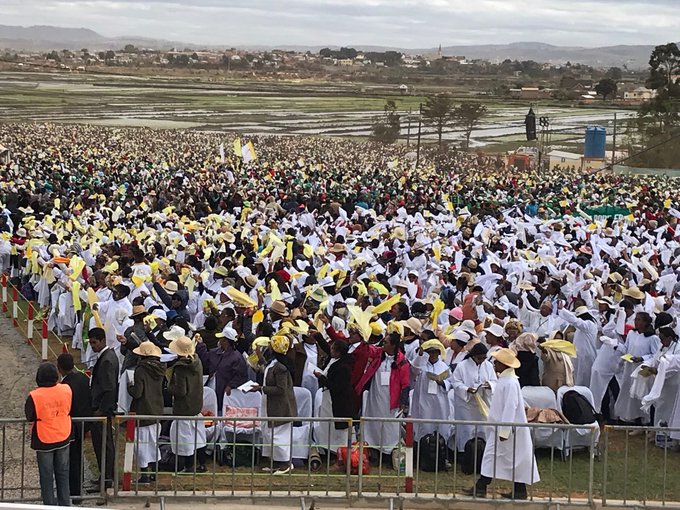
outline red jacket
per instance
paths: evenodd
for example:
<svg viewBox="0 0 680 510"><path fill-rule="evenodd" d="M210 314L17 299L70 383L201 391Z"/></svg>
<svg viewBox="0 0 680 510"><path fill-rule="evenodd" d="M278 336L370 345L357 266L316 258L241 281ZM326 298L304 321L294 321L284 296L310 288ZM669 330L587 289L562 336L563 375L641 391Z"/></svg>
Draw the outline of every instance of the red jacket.
<svg viewBox="0 0 680 510"><path fill-rule="evenodd" d="M410 389L410 365L404 354L398 350L391 368L389 387L390 399L390 409L396 409L401 405L408 405L408 401ZM384 350L380 349L380 355L372 359L363 376L360 380L357 386L362 392L369 384L377 372L382 362L383 358Z"/></svg>
<svg viewBox="0 0 680 510"><path fill-rule="evenodd" d="M356 409L360 409L362 403L361 399L363 391L363 387L359 385L360 381L363 377L368 367L376 359L380 360L382 349L364 342L360 342L358 346L350 355L353 360L351 379L351 384L354 389L355 395L355 405Z"/></svg>

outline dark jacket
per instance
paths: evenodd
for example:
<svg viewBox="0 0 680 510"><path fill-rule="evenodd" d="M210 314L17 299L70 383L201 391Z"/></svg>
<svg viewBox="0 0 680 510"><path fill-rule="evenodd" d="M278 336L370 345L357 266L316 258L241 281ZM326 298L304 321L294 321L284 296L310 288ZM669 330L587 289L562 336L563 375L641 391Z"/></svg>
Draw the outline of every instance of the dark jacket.
<svg viewBox="0 0 680 510"><path fill-rule="evenodd" d="M109 348L100 354L92 370L91 385L92 409L97 416L113 416L117 409L118 388L119 374L119 364L117 355L113 349Z"/></svg>
<svg viewBox="0 0 680 510"><path fill-rule="evenodd" d="M140 321L126 329L124 335L126 339L126 343L121 345L120 351L124 358L121 371L134 368L138 364L139 357L132 352L135 348L139 347L140 343L147 340L147 336L142 322Z"/></svg>
<svg viewBox="0 0 680 510"><path fill-rule="evenodd" d="M90 386L90 381L86 375L80 372L74 370L65 376L62 381L65 384L69 385L72 391L71 417L88 417L92 415L92 410Z"/></svg>
<svg viewBox="0 0 680 510"><path fill-rule="evenodd" d="M267 417L273 417L292 418L297 417L297 409L292 378L291 374L283 363L277 361L267 371L262 390L267 397L266 404ZM282 425L286 422L280 421L275 422L271 422L269 426L277 426Z"/></svg>
<svg viewBox="0 0 680 510"><path fill-rule="evenodd" d="M202 342L197 345L197 352L203 365L204 371L208 375L215 378L215 389L217 397L218 410L222 409L224 394L227 386L232 389L236 389L248 380L247 364L241 353L232 348L225 350L221 347L217 347L209 350L205 344Z"/></svg>
<svg viewBox="0 0 680 510"><path fill-rule="evenodd" d="M165 373L165 367L158 358L150 357L140 357L134 373L134 383L129 385L127 389L133 399L130 407L130 411L140 415L162 415L164 406L163 399L163 380ZM156 423L152 420L148 421L143 420L139 422L139 426L147 426Z"/></svg>
<svg viewBox="0 0 680 510"><path fill-rule="evenodd" d="M173 414L179 416L196 416L202 411L203 405L203 371L201 361L197 355L192 358L183 357L177 360L174 366L168 389L173 398Z"/></svg>
<svg viewBox="0 0 680 510"><path fill-rule="evenodd" d="M298 387L302 385L302 381L307 361L307 355L304 344L303 342L299 342L287 353L293 362L294 370L292 375L294 385ZM328 345L324 340L316 342L317 348L317 353L318 359L315 366L321 367L325 366L330 356Z"/></svg>
<svg viewBox="0 0 680 510"><path fill-rule="evenodd" d="M154 289L164 305L168 308L175 311L182 318L187 320L191 319L187 310L188 296L187 291L183 289L178 290L177 294L181 301L179 307L175 308L172 307L172 300L170 295L165 290L160 283L157 282L152 285Z"/></svg>
<svg viewBox="0 0 680 510"><path fill-rule="evenodd" d="M319 377L319 384L330 391L332 402L333 417L337 418L358 419L355 402L355 393L351 381L353 359L351 355L345 355L337 361L329 368L327 377L323 375ZM348 428L347 422L335 422L335 430L343 430Z"/></svg>
<svg viewBox="0 0 680 510"><path fill-rule="evenodd" d="M521 364L520 368L515 369L515 373L518 378L521 387L530 386L541 386L539 375L539 370L538 357L533 353L526 351L518 351L517 357Z"/></svg>

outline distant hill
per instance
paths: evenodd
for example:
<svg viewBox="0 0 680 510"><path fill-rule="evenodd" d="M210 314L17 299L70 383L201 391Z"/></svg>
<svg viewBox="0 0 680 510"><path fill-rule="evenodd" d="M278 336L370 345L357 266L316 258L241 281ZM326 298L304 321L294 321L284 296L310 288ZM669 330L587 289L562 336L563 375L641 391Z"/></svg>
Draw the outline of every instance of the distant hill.
<svg viewBox="0 0 680 510"><path fill-rule="evenodd" d="M631 69L645 69L654 45L624 45L594 48L557 46L538 42L518 42L513 44L487 45L448 46L442 48L443 55L463 55L469 59L512 60L530 60L562 64L568 61L599 67L626 66ZM207 46L175 41L159 40L134 36L110 38L86 28L69 28L50 26L31 26L27 27L0 25L0 48L9 48L17 50L81 49L85 47L91 50L118 49L127 44L143 47L159 49L169 49L173 47L201 49ZM438 48L414 49L368 45L346 44L359 50L368 51L379 51L394 50L408 53L423 54L435 54ZM275 49L318 52L322 47L338 48L338 45L321 45L313 46L287 45L273 46L251 45L240 47L256 50ZM208 47L215 49L230 47L227 40L223 46L213 45Z"/></svg>
<svg viewBox="0 0 680 510"><path fill-rule="evenodd" d="M118 49L128 44L159 49L169 49L176 46L185 47L184 43L133 36L127 37L108 38L92 30L85 28L70 28L50 26L31 26L27 27L0 25L0 48L9 48L17 50L29 50L36 51L41 50L64 49L78 50L85 47L91 50Z"/></svg>

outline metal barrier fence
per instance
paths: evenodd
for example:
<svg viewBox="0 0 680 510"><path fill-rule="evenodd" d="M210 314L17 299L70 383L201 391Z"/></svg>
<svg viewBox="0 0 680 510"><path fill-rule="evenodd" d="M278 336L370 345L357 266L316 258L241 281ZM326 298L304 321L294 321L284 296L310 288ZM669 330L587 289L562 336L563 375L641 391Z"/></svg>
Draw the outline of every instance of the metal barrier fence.
<svg viewBox="0 0 680 510"><path fill-rule="evenodd" d="M607 426L601 432L597 425L521 424L385 418L366 418L356 421L328 418L295 418L295 423L261 417L184 417L128 415L113 418L114 476L112 494L101 479L95 493L73 498L83 500L113 497L234 498L326 498L343 500L393 498L446 502L459 500L472 501L480 498L463 495L479 477L479 460L485 455L481 445L474 450L471 475L461 472L463 454L449 441L450 450L435 449L433 468L426 470L424 457L415 449L414 429L438 430L448 440L448 429L467 427L472 436L492 437L503 426L511 429L512 456L498 455L499 442L489 454L492 475L504 463L516 464L518 431L528 428L535 450L530 469L536 464L541 481L529 480L528 500L535 503L627 507L666 507L680 503L680 488L676 481L680 466L680 454L671 450L671 435L680 438L680 429ZM40 498L34 454L27 452L30 429L25 420L1 420L2 450L0 477L0 501L32 501ZM87 427L106 425L106 418L77 418L79 443L75 449L82 462L78 479L84 483L88 472L96 473L96 463L90 441L85 441ZM513 491L513 483L495 479L489 487L488 498L501 504L500 491ZM379 431L378 444L364 444L367 426ZM147 460L156 459L145 472L139 469L140 452ZM294 470L278 470L274 460L294 463ZM102 465L106 465L106 434L103 434ZM341 464L336 463L336 454L347 459ZM391 451L391 455L376 455L376 451Z"/></svg>
<svg viewBox="0 0 680 510"><path fill-rule="evenodd" d="M1 418L0 423L1 446L0 459L0 502L21 502L41 500L36 454L30 447L31 424L22 419ZM96 470L96 462L93 447L86 439L93 427L106 427L107 417L92 417L90 418L73 418L73 441L70 446L70 461L81 461L75 464L81 494L72 496L73 501L96 500L106 498L105 480L101 478L99 486L90 485L89 493L85 491L89 465L93 464ZM102 434L102 465L106 463L107 434Z"/></svg>

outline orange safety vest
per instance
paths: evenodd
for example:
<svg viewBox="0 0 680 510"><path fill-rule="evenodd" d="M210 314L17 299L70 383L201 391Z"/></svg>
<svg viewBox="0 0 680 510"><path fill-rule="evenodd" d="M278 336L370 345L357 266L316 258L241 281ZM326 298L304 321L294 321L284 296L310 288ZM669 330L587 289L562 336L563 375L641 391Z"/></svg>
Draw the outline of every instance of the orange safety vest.
<svg viewBox="0 0 680 510"><path fill-rule="evenodd" d="M70 413L71 409L72 393L70 386L63 384L58 384L52 387L40 387L30 392L34 404L36 416L36 421L33 426L37 428L37 436L41 443L46 444L57 444L63 442L69 438L71 434L71 420Z"/></svg>

